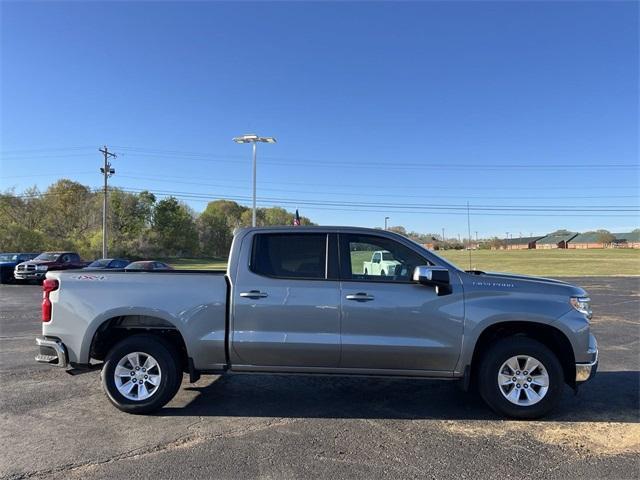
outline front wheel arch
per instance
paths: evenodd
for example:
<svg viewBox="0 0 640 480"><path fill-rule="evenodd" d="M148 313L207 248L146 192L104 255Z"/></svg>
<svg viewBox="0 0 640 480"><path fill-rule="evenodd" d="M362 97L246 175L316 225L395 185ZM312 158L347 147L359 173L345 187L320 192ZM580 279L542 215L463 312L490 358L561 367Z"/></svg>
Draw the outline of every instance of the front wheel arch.
<svg viewBox="0 0 640 480"><path fill-rule="evenodd" d="M471 387L475 386L479 366L490 345L504 338L511 337L527 337L538 341L551 350L558 358L562 367L565 383L572 388L576 388L575 377L575 358L573 348L567 336L559 329L547 324L524 321L507 321L490 325L483 330L476 341L469 370Z"/></svg>

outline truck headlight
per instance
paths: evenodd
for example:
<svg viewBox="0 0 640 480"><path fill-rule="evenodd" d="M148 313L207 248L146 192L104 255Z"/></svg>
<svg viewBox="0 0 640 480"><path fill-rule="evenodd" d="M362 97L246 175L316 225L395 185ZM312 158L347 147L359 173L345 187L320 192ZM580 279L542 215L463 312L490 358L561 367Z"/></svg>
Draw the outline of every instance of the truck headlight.
<svg viewBox="0 0 640 480"><path fill-rule="evenodd" d="M48 266L44 265L36 265L36 270L39 271L46 271L48 270Z"/></svg>
<svg viewBox="0 0 640 480"><path fill-rule="evenodd" d="M592 312L590 304L590 298L586 297L573 297L569 300L573 308L583 314L588 318L586 319L592 319Z"/></svg>

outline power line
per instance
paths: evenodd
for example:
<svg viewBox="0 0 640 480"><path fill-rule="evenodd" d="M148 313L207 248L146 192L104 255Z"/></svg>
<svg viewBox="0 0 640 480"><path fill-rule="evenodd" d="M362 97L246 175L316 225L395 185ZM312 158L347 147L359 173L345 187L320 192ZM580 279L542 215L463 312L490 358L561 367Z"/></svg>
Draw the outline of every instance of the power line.
<svg viewBox="0 0 640 480"><path fill-rule="evenodd" d="M120 175L120 178L127 178L139 180L149 180L158 182L175 183L212 187L219 187L231 189L246 189L242 186L233 186L222 183L215 184L210 183L194 182L175 180L175 177L161 177L126 175ZM609 195L601 196L580 196L573 195L569 196L554 196L553 199L600 199L623 198L640 198L636 195L631 195L613 196ZM472 197L464 194L464 198L479 199L512 199L539 200L540 196L532 196L518 197L510 195L507 197L488 197L484 196L480 197ZM413 195L403 194L403 198L460 198L462 195ZM364 193L333 191L314 191L312 193L334 195L342 195L362 197ZM261 190L266 191L294 193L309 193L310 189L304 190L281 189L267 188L261 188ZM387 194L365 193L369 197L391 197L396 198L398 194ZM279 184L281 182L270 182ZM314 184L319 186L322 184ZM358 187L362 188L362 184Z"/></svg>
<svg viewBox="0 0 640 480"><path fill-rule="evenodd" d="M576 163L556 162L552 164L526 163L528 164L480 162L447 162L443 161L435 162L399 162L395 160L380 162L366 162L367 167L382 167L397 170L435 168L442 170L468 170L472 169L489 170L549 170L553 171L570 169L625 170L631 169L636 170L640 168L640 164L619 162L615 163L600 162L596 163ZM177 160L179 156L221 163L237 163L233 159L242 159L240 155L222 154L214 154L202 152L192 152L177 150L154 149L126 146L116 146L117 149L144 157L165 157ZM362 168L364 164L355 162L327 160L316 160L288 157L269 156L265 155L264 162L272 165L318 167ZM54 149L34 149L32 150L11 150L1 152L2 156L11 155L24 155L29 153L46 152ZM56 149L60 151L70 151L87 149L87 147L68 147ZM85 154L60 154L56 157L75 156L81 156ZM43 156L38 155L39 158L51 158L55 157L48 154Z"/></svg>
<svg viewBox="0 0 640 480"><path fill-rule="evenodd" d="M620 168L631 168L636 169L640 168L640 164L634 163L605 163L601 162L588 164L582 163L571 164L562 162L544 165L536 164L524 164L504 163L500 164L479 162L469 163L453 163L433 162L405 163L393 161L383 162L373 162L367 161L366 166L379 166L387 168L401 167L406 168L465 168L478 168L483 169L488 168L509 169L513 168L532 169L544 169L591 168L603 169ZM235 155L214 155L203 152L190 152L175 150L154 149L126 146L117 146L116 148L141 154L174 156L176 155L198 157L206 159L215 158L242 158ZM360 163L351 163L343 161L334 161L314 160L289 157L270 156L264 155L264 159L287 165L312 165L354 167L361 168L366 165Z"/></svg>
<svg viewBox="0 0 640 480"><path fill-rule="evenodd" d="M466 211L466 204L422 203L392 203L337 201L329 201L321 199L305 199L278 197L263 197L261 198L272 202L307 204L312 205L346 206L384 208L427 209L462 211ZM470 211L529 211L552 212L556 211L569 212L633 212L640 213L640 206L621 206L603 205L591 206L587 209L583 206L565 205L537 205L529 206L507 205L491 205L477 204L470 207ZM125 192L138 193L144 191L161 194L179 196L187 198L220 198L245 200L251 197L239 195L223 195L212 193L198 193L170 190L163 190L116 187ZM35 197L48 194L45 192L28 195L12 195L19 198Z"/></svg>
<svg viewBox="0 0 640 480"><path fill-rule="evenodd" d="M213 195L195 194L161 191L146 189L119 189L126 193L136 194L147 191L161 197L173 197L187 200L207 203L219 199L223 199L239 201L251 201L250 197L236 196L227 196L221 197ZM326 206L326 202L309 204L304 207L309 210L332 211L351 211L379 213L380 208L374 205L361 207L353 206L345 206L346 208L341 208L333 206ZM568 213L556 214L552 212L540 213L531 213L523 212L513 213L477 211L473 215L480 216L499 216L508 217L512 216L525 217L566 217ZM442 211L432 207L427 207L421 210L403 210L394 208L393 213L400 213L415 214L420 213L434 215L466 215L465 211ZM594 213L587 214L579 213L572 213L572 217L631 217L638 218L638 215L609 213L604 214ZM51 195L62 195L58 193L46 193L14 196L14 198L30 198L45 197ZM295 200L282 200L277 203L295 206L302 202ZM278 206L271 203L273 199L261 199L259 202L261 206Z"/></svg>

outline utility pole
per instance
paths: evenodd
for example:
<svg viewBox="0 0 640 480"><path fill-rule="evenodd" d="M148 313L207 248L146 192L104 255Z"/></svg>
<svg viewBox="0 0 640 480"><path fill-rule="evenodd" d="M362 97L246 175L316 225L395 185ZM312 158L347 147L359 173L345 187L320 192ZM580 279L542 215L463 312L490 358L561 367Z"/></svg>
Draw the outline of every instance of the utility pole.
<svg viewBox="0 0 640 480"><path fill-rule="evenodd" d="M103 174L104 180L103 214L102 225L102 258L107 258L108 249L107 246L107 221L108 187L108 178L115 174L115 169L110 166L109 157L116 158L116 154L109 152L107 146L104 146L103 149L98 150L103 153L104 159L104 166L100 168L100 172Z"/></svg>
<svg viewBox="0 0 640 480"><path fill-rule="evenodd" d="M475 231L476 244L478 241L478 231Z"/></svg>
<svg viewBox="0 0 640 480"><path fill-rule="evenodd" d="M386 231L388 228L388 221L390 218L391 217L385 216L384 219L384 230Z"/></svg>
<svg viewBox="0 0 640 480"><path fill-rule="evenodd" d="M445 230L443 226L442 231L442 240L444 244L445 241Z"/></svg>
<svg viewBox="0 0 640 480"><path fill-rule="evenodd" d="M506 232L505 241L505 249L510 249L509 246L509 241L508 243L509 236L509 232Z"/></svg>

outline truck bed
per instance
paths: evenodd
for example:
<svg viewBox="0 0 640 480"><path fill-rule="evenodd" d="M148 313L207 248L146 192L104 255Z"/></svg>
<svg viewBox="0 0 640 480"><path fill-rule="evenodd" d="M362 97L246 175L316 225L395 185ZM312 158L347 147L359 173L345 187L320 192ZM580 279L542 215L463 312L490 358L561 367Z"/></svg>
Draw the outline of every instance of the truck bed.
<svg viewBox="0 0 640 480"><path fill-rule="evenodd" d="M43 334L52 337L65 336L70 363L88 364L93 337L100 326L116 318L131 317L155 319L174 326L185 340L189 357L197 359L196 369L213 370L225 366L225 329L228 286L224 270L196 271L192 270L164 271L103 271L78 270L49 272L48 278L58 280L60 288L50 294L54 305L51 322L43 323Z"/></svg>

